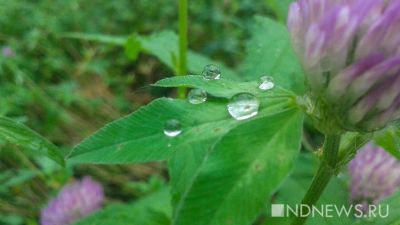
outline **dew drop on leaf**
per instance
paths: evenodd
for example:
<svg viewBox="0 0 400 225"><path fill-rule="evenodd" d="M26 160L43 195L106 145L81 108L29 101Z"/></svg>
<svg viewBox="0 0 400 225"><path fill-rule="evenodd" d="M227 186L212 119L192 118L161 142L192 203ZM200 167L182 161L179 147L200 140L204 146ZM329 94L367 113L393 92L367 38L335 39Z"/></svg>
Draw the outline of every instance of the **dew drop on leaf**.
<svg viewBox="0 0 400 225"><path fill-rule="evenodd" d="M273 78L269 76L264 76L260 78L259 89L263 91L266 91L271 89L275 86Z"/></svg>
<svg viewBox="0 0 400 225"><path fill-rule="evenodd" d="M202 75L205 80L217 80L221 78L221 72L219 66L211 64L206 66L205 65Z"/></svg>
<svg viewBox="0 0 400 225"><path fill-rule="evenodd" d="M164 134L169 137L175 137L179 135L182 132L181 125L180 121L179 121L175 119L169 119L171 120L167 120L164 125Z"/></svg>
<svg viewBox="0 0 400 225"><path fill-rule="evenodd" d="M192 104L199 104L204 103L207 99L207 92L201 89L193 89L189 91L188 96L188 101Z"/></svg>
<svg viewBox="0 0 400 225"><path fill-rule="evenodd" d="M243 120L251 118L257 115L259 110L260 102L255 96L249 93L241 93L232 97L227 107L229 113L234 119L239 120Z"/></svg>

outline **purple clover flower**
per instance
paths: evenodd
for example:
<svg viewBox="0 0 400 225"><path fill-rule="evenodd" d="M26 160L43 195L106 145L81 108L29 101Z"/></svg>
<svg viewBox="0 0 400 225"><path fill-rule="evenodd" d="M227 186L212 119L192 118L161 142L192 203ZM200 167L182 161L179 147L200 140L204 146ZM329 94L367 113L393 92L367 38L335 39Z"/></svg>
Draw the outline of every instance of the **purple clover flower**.
<svg viewBox="0 0 400 225"><path fill-rule="evenodd" d="M330 115L334 115L339 119L340 127L350 130L370 131L384 127L388 123L400 118L400 0L299 0L291 5L288 20L288 25L294 49L299 56L306 74L306 79L310 89L311 97L315 102L322 102L329 107Z"/></svg>
<svg viewBox="0 0 400 225"><path fill-rule="evenodd" d="M56 198L49 202L48 206L41 211L41 225L67 225L71 224L77 220L86 216L91 213L100 208L102 204L104 199L104 195L102 186L89 177L82 178L82 180L66 186L63 188Z"/></svg>
<svg viewBox="0 0 400 225"><path fill-rule="evenodd" d="M11 58L15 56L15 53L11 47L6 46L2 48L2 55L7 58Z"/></svg>
<svg viewBox="0 0 400 225"><path fill-rule="evenodd" d="M400 189L400 162L383 149L372 144L368 144L362 149L361 149L354 159L349 163L349 170L351 178L350 187L350 199L352 203L362 205L364 210L368 209L369 205L377 204L385 198L391 195Z"/></svg>

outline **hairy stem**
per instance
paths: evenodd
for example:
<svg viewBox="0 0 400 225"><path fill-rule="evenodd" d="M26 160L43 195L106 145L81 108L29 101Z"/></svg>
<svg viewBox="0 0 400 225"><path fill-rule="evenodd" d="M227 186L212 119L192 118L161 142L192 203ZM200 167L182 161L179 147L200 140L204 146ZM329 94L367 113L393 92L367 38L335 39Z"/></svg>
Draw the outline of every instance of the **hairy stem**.
<svg viewBox="0 0 400 225"><path fill-rule="evenodd" d="M316 174L313 179L312 183L303 199L302 204L307 205L311 207L316 204L329 182L332 177L335 173L338 161L338 153L340 142L340 135L326 135L325 142L323 148L323 159ZM295 217L293 221L292 225L303 225L306 221L308 217Z"/></svg>
<svg viewBox="0 0 400 225"><path fill-rule="evenodd" d="M179 0L179 55L178 64L177 75L186 75L187 73L187 58L188 36L188 9L187 0ZM182 87L178 88L178 97L180 98L184 98L186 94L186 89L187 88Z"/></svg>

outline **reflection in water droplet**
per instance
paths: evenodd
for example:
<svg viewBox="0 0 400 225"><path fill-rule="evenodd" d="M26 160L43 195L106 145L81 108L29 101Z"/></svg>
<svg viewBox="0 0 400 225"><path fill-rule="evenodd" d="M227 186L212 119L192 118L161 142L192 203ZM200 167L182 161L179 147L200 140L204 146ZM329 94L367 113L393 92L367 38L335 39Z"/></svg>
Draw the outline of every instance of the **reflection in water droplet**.
<svg viewBox="0 0 400 225"><path fill-rule="evenodd" d="M264 76L260 78L260 80L259 89L264 91L272 89L275 86L273 78L268 76Z"/></svg>
<svg viewBox="0 0 400 225"><path fill-rule="evenodd" d="M207 80L217 80L221 78L221 73L220 68L216 65L211 64L206 66L205 67L202 73L204 79Z"/></svg>
<svg viewBox="0 0 400 225"><path fill-rule="evenodd" d="M188 96L188 101L192 104L200 104L206 101L207 99L207 92L201 89L193 89L189 91Z"/></svg>
<svg viewBox="0 0 400 225"><path fill-rule="evenodd" d="M228 111L231 116L235 119L238 120L243 120L251 118L257 115L260 104L259 100L253 95L249 93L241 93L232 97L227 107L228 107Z"/></svg>
<svg viewBox="0 0 400 225"><path fill-rule="evenodd" d="M179 135L182 131L181 129L181 125L180 121L179 121L175 119L170 119L165 122L164 129L164 134L168 136L169 137L175 137Z"/></svg>

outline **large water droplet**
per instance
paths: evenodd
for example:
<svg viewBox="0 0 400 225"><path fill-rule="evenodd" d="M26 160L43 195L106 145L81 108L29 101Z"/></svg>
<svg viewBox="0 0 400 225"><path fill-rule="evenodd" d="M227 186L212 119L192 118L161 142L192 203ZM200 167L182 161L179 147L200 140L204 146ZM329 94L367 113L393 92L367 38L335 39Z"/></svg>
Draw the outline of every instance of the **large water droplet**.
<svg viewBox="0 0 400 225"><path fill-rule="evenodd" d="M259 87L260 90L265 91L272 89L275 86L273 78L268 76L264 76L260 78L260 82Z"/></svg>
<svg viewBox="0 0 400 225"><path fill-rule="evenodd" d="M201 89L193 89L189 91L188 96L188 101L192 104L200 104L206 101L207 99L207 92Z"/></svg>
<svg viewBox="0 0 400 225"><path fill-rule="evenodd" d="M227 107L228 107L228 111L229 113L234 119L239 120L243 120L248 119L257 115L260 103L260 102L255 96L249 93L241 93L232 97Z"/></svg>
<svg viewBox="0 0 400 225"><path fill-rule="evenodd" d="M211 64L206 66L205 66L203 71L202 74L204 79L209 80L217 80L221 78L221 72L219 66Z"/></svg>
<svg viewBox="0 0 400 225"><path fill-rule="evenodd" d="M175 137L179 135L182 132L181 125L180 121L179 121L175 119L169 119L171 120L167 120L164 125L164 134L168 136L169 137Z"/></svg>

